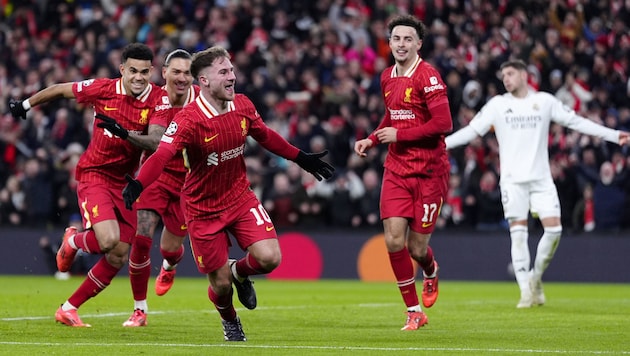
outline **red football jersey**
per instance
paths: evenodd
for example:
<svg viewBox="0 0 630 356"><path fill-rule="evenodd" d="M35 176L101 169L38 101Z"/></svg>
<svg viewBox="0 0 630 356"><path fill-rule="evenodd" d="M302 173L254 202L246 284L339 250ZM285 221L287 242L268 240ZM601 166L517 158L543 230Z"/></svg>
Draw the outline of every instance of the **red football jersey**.
<svg viewBox="0 0 630 356"><path fill-rule="evenodd" d="M429 108L448 102L446 87L440 75L435 68L419 57L417 62L404 74L396 73L395 65L385 69L381 75L381 87L386 108L385 117L377 129L384 127L393 127L399 130L403 130L425 125L431 120L438 120L431 116ZM438 176L448 173L450 168L443 133L436 133L413 141L397 142L389 144L387 157L383 166L401 176L413 176L417 175ZM448 117L440 120L450 120L438 126L447 126L452 128L452 119ZM373 133L370 138L374 142L378 142Z"/></svg>
<svg viewBox="0 0 630 356"><path fill-rule="evenodd" d="M179 192L184 182L185 176L188 170L185 165L181 150L165 165L163 172L160 176L159 181L166 183L166 186L173 187L173 191ZM187 96L184 105L185 106L193 102L198 97L200 89L197 85L191 85ZM174 115L183 109L183 105L182 107L173 107L172 111ZM165 85L162 89L166 90Z"/></svg>
<svg viewBox="0 0 630 356"><path fill-rule="evenodd" d="M78 102L92 104L96 115L100 113L114 119L123 127L131 132L147 134L149 124L167 126L172 117L171 107L167 93L155 84L149 84L144 92L136 97L127 94L121 79L99 78L73 83L73 91ZM78 162L76 170L76 180L84 182L101 182L121 188L126 184L125 175L129 174L133 176L139 165L142 149L114 135L102 128L97 127L98 120L94 120L93 127L93 132L90 143Z"/></svg>
<svg viewBox="0 0 630 356"><path fill-rule="evenodd" d="M237 94L234 101L228 103L229 107L227 113L219 114L201 95L192 103L184 107L175 117L166 131L156 153L150 157L140 171L138 178L145 186L151 183L160 167L160 158L168 159L177 152L182 151L189 172L186 177L182 192L187 221L214 216L232 207L240 205L247 196L244 192L251 188L247 178L245 162L243 156L246 140L248 135L255 139L261 146L280 156L294 160L300 150L290 144L278 134L266 126L250 100L242 94Z"/></svg>

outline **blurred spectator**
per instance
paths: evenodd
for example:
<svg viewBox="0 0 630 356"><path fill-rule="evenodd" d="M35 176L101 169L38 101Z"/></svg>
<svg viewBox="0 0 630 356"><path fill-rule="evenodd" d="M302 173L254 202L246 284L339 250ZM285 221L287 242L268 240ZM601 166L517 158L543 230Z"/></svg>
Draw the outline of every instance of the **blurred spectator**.
<svg viewBox="0 0 630 356"><path fill-rule="evenodd" d="M595 228L595 220L593 196L593 187L590 185L586 185L583 190L582 197L575 206L572 212L573 226L575 231L592 232Z"/></svg>
<svg viewBox="0 0 630 356"><path fill-rule="evenodd" d="M302 118L297 121L295 133L290 137L291 141L294 145L302 150L310 151L311 141L318 133L314 125L313 120Z"/></svg>
<svg viewBox="0 0 630 356"><path fill-rule="evenodd" d="M22 130L19 124L13 120L11 114L7 111L4 115L0 117L0 159L0 182L4 184L8 176L16 172L18 165L18 160L26 156L18 150L19 142L19 137L21 136Z"/></svg>
<svg viewBox="0 0 630 356"><path fill-rule="evenodd" d="M74 125L74 121L69 110L63 107L55 112L54 123L51 125L50 134L51 143L57 147L61 149L65 149L70 143L74 139L73 135Z"/></svg>
<svg viewBox="0 0 630 356"><path fill-rule="evenodd" d="M260 160L253 157L246 157L245 161L247 178L251 184L251 188L259 200L263 202L263 193L265 190L265 183L263 175L264 171Z"/></svg>
<svg viewBox="0 0 630 356"><path fill-rule="evenodd" d="M572 71L568 71L565 76L564 83L555 93L555 96L566 105L580 114L585 111L588 104L593 98L593 94L588 90L587 83L585 80L580 81L576 78L576 74Z"/></svg>
<svg viewBox="0 0 630 356"><path fill-rule="evenodd" d="M270 215L271 219L278 228L293 226L298 221L298 215L293 206L292 201L294 192L287 174L283 172L279 172L273 176L273 185L269 190L268 194L263 203L264 207Z"/></svg>
<svg viewBox="0 0 630 356"><path fill-rule="evenodd" d="M593 175L591 171L580 169L580 173L586 177L593 185L593 204L595 229L613 232L618 232L621 227L625 197L622 186L627 178L628 174L627 169L617 174L611 162L603 162L597 175Z"/></svg>
<svg viewBox="0 0 630 356"><path fill-rule="evenodd" d="M0 224L5 225L19 226L23 224L25 219L26 213L25 194L22 189L20 180L17 176L13 175L8 177L5 187L0 190Z"/></svg>
<svg viewBox="0 0 630 356"><path fill-rule="evenodd" d="M41 157L28 159L24 165L24 177L22 181L22 185L24 193L24 198L26 209L26 222L32 227L45 227L51 223L51 215L53 207L53 192L51 170L49 166L48 157L43 154Z"/></svg>
<svg viewBox="0 0 630 356"><path fill-rule="evenodd" d="M583 32L584 15L582 2L573 2L568 6L564 1L556 0L551 0L549 4L549 18L552 26L558 30L560 34L560 41L569 48L574 48L577 39L582 36ZM561 19L559 12L559 7L562 7L564 14Z"/></svg>
<svg viewBox="0 0 630 356"><path fill-rule="evenodd" d="M65 221L71 221L70 217L80 213L77 195L77 183L75 179L75 174L76 166L82 153L84 152L84 148L78 143L75 142L68 145L67 149L59 154L58 160L53 179L54 188L56 200L55 208L54 221L61 225Z"/></svg>
<svg viewBox="0 0 630 356"><path fill-rule="evenodd" d="M486 171L481 177L479 184L479 189L471 196L474 200L476 209L476 223L475 228L480 231L508 230L508 225L504 217L501 202L501 194L498 185L498 179L496 174L491 171Z"/></svg>
<svg viewBox="0 0 630 356"><path fill-rule="evenodd" d="M380 72L391 63L386 23L392 14L410 13L422 17L430 33L422 47L423 57L435 65L446 82L455 129L465 126L483 103L503 90L496 72L499 64L512 57L527 60L533 86L555 93L563 102L592 120L617 129L630 129L630 61L630 6L619 2L551 1L500 2L352 1L242 1L188 2L159 0L150 2L110 1L95 2L7 1L0 15L4 27L0 37L0 188L4 188L9 175L24 176L24 164L40 147L56 158L73 141L87 148L94 111L72 101L56 101L31 112L27 122L16 122L7 114L9 98L21 99L40 88L56 83L82 80L89 77L118 77L121 48L133 40L149 44L158 58L178 47L194 52L218 44L229 49L237 66L237 90L249 94L269 126L301 148L309 151L313 142L330 150L328 158L334 166L354 171L359 176L369 169L382 170L384 149L372 150L366 159L358 163L348 149L357 137L363 137L378 125L385 111L379 89ZM553 126L550 133L551 156L570 157L567 164L561 162L557 182L562 206L571 206L580 199L587 180L578 175L578 189L571 188L572 165L584 163L598 173L600 162L611 161L615 150L609 145ZM453 150L452 161L458 165L462 191L479 188L479 178L486 170L498 170L491 136L478 140L472 152ZM259 163L260 175L251 172L252 187L261 196L268 194L274 176L291 169L288 163L252 149L245 154ZM461 225L472 225L475 205L465 205ZM321 209L330 209L330 197L316 195ZM630 187L623 190L630 211ZM56 216L52 220L60 225L64 218ZM61 194L51 193L55 202ZM627 149L619 153L627 159ZM55 180L54 187L65 186ZM361 215L359 206L353 215ZM158 74L152 80L161 81Z"/></svg>
<svg viewBox="0 0 630 356"><path fill-rule="evenodd" d="M365 192L358 202L358 214L355 214L352 220L352 227L365 226L377 226L380 222L380 204L381 182L381 178L378 172L374 168L369 168L363 172L362 181Z"/></svg>
<svg viewBox="0 0 630 356"><path fill-rule="evenodd" d="M302 171L301 176L300 184L293 195L293 206L298 215L298 222L300 226L307 227L321 227L325 225L327 221L328 199L332 194L332 187L328 182L322 181L317 181L313 176Z"/></svg>
<svg viewBox="0 0 630 356"><path fill-rule="evenodd" d="M486 151L481 138L473 140L468 146L463 148L464 154L463 163L458 163L458 167L462 167L459 171L461 190L463 215L461 218L466 225L473 226L476 224L476 202L473 196L478 188L481 177L486 167L483 161L486 155Z"/></svg>
<svg viewBox="0 0 630 356"><path fill-rule="evenodd" d="M457 173L452 172L449 179L449 185L446 199L442 207L440 214L440 221L438 221L438 227L453 226L459 225L464 219L464 198L461 183L461 176Z"/></svg>
<svg viewBox="0 0 630 356"><path fill-rule="evenodd" d="M561 221L562 225L567 227L568 230L578 230L582 227L574 224L573 213L575 206L581 195L576 176L575 168L569 164L568 156L560 154L550 160L550 169L552 177L556 186L559 198L561 202Z"/></svg>
<svg viewBox="0 0 630 356"><path fill-rule="evenodd" d="M50 121L43 111L39 110L39 108L35 108L31 117L31 119L25 122L25 127L22 133L22 138L21 140L25 146L23 153L28 156L32 156L35 150L42 147L50 142L50 126L49 128Z"/></svg>
<svg viewBox="0 0 630 356"><path fill-rule="evenodd" d="M365 193L365 188L362 181L354 171L348 171L338 170L335 174L334 180L332 181L333 189L330 197L329 220L333 226L348 227L353 226L353 219L355 212L359 210L358 203L360 199Z"/></svg>
<svg viewBox="0 0 630 356"><path fill-rule="evenodd" d="M558 69L554 69L550 72L549 79L549 87L542 89L551 93L555 93L556 97L564 103L563 97L557 94L560 89L566 90L564 86L564 80L562 71Z"/></svg>
<svg viewBox="0 0 630 356"><path fill-rule="evenodd" d="M586 185L592 183L593 177L597 177L599 173L600 161L597 156L594 148L590 146L586 146L582 151L581 159L578 163L579 174L577 176L578 185L581 192Z"/></svg>
<svg viewBox="0 0 630 356"><path fill-rule="evenodd" d="M324 128L327 141L326 147L329 149L330 163L337 168L346 168L348 159L352 152L351 148L353 143L353 130L349 123L343 118L339 116L333 116L325 123Z"/></svg>

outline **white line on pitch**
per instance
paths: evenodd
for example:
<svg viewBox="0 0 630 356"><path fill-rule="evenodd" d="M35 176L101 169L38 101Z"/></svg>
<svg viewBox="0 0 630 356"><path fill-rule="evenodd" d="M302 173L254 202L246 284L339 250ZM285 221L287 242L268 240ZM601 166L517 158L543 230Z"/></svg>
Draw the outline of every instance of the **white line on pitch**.
<svg viewBox="0 0 630 356"><path fill-rule="evenodd" d="M91 347L97 346L102 347L112 347L121 346L136 347L143 346L203 348L225 348L258 349L317 350L370 351L392 351L396 352L405 351L463 352L480 353L490 352L495 353L504 353L509 352L514 353L537 354L558 354L581 355L630 355L630 351L580 350L560 350L526 349L472 348L457 348L415 347L404 348L396 347L365 347L343 346L316 346L260 345L234 344L199 344L151 343L54 343L32 342L0 342L0 345L41 346L78 347L82 346Z"/></svg>

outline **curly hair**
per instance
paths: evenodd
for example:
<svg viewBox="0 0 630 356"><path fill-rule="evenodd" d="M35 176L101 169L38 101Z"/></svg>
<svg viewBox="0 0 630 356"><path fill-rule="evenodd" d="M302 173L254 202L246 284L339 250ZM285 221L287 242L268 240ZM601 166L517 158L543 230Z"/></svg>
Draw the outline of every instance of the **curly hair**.
<svg viewBox="0 0 630 356"><path fill-rule="evenodd" d="M401 15L392 19L388 24L388 28L390 35L392 32L394 27L399 26L407 26L412 27L415 29L420 40L424 40L425 31L425 27L424 23L415 17L411 15Z"/></svg>

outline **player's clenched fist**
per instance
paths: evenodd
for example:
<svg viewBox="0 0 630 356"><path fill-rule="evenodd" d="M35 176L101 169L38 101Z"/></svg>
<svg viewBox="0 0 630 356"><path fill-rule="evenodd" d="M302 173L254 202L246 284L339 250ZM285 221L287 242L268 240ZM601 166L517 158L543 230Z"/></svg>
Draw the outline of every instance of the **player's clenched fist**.
<svg viewBox="0 0 630 356"><path fill-rule="evenodd" d="M17 118L22 120L26 120L26 114L28 110L24 108L23 101L19 100L17 100L11 99L9 103L9 108L11 113L14 118Z"/></svg>
<svg viewBox="0 0 630 356"><path fill-rule="evenodd" d="M125 203L125 207L129 210L132 210L132 205L140 195L143 189L142 184L137 180L132 177L128 174L125 177L128 183L124 188L122 192L123 199Z"/></svg>

